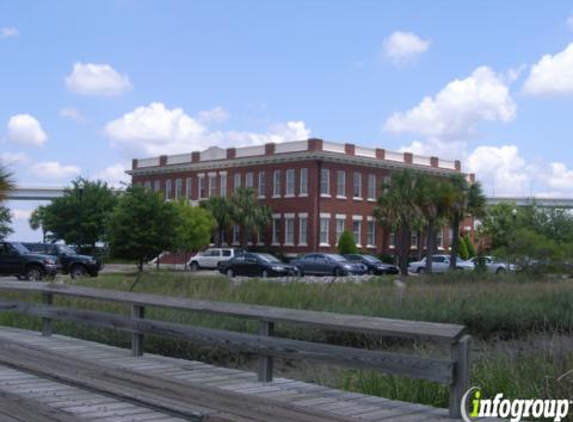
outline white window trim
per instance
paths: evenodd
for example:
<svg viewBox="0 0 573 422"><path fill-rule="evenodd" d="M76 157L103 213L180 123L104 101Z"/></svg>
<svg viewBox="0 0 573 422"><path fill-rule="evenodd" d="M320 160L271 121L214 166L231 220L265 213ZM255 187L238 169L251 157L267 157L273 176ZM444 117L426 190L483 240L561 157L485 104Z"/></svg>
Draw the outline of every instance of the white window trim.
<svg viewBox="0 0 573 422"><path fill-rule="evenodd" d="M326 219L330 220L331 219L332 214L330 213L320 213L318 229L319 235L319 239L321 230L320 225L321 224L320 219ZM330 247L330 244L327 242L319 242L319 246L322 247ZM327 238L331 237L330 236L330 222L329 220L329 224L327 226Z"/></svg>
<svg viewBox="0 0 573 422"><path fill-rule="evenodd" d="M321 193L321 198L330 198L333 197L329 194L327 194Z"/></svg>
<svg viewBox="0 0 573 422"><path fill-rule="evenodd" d="M299 183L298 196L301 197L308 197L308 168L301 168L299 172ZM303 184L302 182L303 180L302 176L303 172L304 169L306 173L306 181L305 185L306 189L306 192L301 192L301 188ZM296 180L296 176L295 174L295 178Z"/></svg>
<svg viewBox="0 0 573 422"><path fill-rule="evenodd" d="M353 221L361 221L363 220L363 216L361 215L353 215L352 218Z"/></svg>
<svg viewBox="0 0 573 422"><path fill-rule="evenodd" d="M300 197L308 197L308 193L304 193L302 194L297 195Z"/></svg>
<svg viewBox="0 0 573 422"><path fill-rule="evenodd" d="M308 213L298 213L299 224L298 231L299 242L298 245L299 247L304 246L308 246L308 240L306 239L303 241L301 241L300 219L304 218L305 220L306 218L307 225L306 223L307 231L307 236L306 236L308 239Z"/></svg>
<svg viewBox="0 0 573 422"><path fill-rule="evenodd" d="M286 194L285 193L284 198L295 198L295 194ZM275 196L272 197L275 198Z"/></svg>
<svg viewBox="0 0 573 422"><path fill-rule="evenodd" d="M336 197L337 199L341 199L345 200L348 198L345 196L341 196L337 195Z"/></svg>
<svg viewBox="0 0 573 422"><path fill-rule="evenodd" d="M367 201L370 202L375 202L378 201L374 198L367 198Z"/></svg>
<svg viewBox="0 0 573 422"><path fill-rule="evenodd" d="M297 214L299 218L308 218L308 213L299 213Z"/></svg>
<svg viewBox="0 0 573 422"><path fill-rule="evenodd" d="M361 197L353 197L353 200L358 201L363 201L363 198Z"/></svg>

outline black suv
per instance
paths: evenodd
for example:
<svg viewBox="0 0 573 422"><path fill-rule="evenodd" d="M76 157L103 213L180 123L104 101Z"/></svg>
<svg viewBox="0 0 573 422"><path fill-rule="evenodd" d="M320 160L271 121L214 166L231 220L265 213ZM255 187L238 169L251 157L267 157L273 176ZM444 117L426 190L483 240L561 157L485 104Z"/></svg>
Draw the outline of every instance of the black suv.
<svg viewBox="0 0 573 422"><path fill-rule="evenodd" d="M97 276L102 267L101 261L93 257L86 255L79 255L73 249L66 245L50 243L24 243L22 244L32 252L58 256L61 266L61 272L65 274L70 274L72 278L84 277L88 274L93 277Z"/></svg>
<svg viewBox="0 0 573 422"><path fill-rule="evenodd" d="M58 257L54 256L32 253L20 243L16 242L0 242L0 276L15 276L21 279L23 278L32 281L38 281L46 277L53 278L57 273L59 269Z"/></svg>

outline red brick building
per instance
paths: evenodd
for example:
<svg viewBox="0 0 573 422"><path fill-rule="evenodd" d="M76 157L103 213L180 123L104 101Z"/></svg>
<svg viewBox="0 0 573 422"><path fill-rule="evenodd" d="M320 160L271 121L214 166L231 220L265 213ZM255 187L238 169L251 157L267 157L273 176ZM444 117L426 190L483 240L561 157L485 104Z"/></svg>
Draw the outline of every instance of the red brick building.
<svg viewBox="0 0 573 422"><path fill-rule="evenodd" d="M252 239L253 245L271 248L287 254L314 251L334 251L339 237L344 228L353 232L358 246L372 253L392 253L394 247L393 234L377 225L372 215L383 181L396 171L406 167L433 176L446 176L462 170L460 162L364 147L329 142L318 139L248 147L222 149L215 146L200 152L133 160L131 174L133 184L141 184L155 190L164 192L166 199L188 198L193 204L214 195L231 195L237 187L252 187L257 191L261 201L272 208L273 214L272 226L263 234ZM446 229L438 234L438 248L448 248L448 237ZM229 244L238 243L239 235L236 228L226 236ZM413 234L412 247L416 248L419 243Z"/></svg>

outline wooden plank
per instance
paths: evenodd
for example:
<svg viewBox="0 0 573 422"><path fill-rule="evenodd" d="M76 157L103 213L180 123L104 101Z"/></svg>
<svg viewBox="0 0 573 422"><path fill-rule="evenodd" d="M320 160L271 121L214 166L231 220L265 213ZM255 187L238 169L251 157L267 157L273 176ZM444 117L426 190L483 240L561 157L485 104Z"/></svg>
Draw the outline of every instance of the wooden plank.
<svg viewBox="0 0 573 422"><path fill-rule="evenodd" d="M144 338L143 334L139 333L132 333L131 340L131 348L133 356L142 356L143 354L144 342ZM131 319L141 319L145 318L145 306L137 305L133 304L131 308Z"/></svg>
<svg viewBox="0 0 573 422"><path fill-rule="evenodd" d="M43 404L31 399L21 397L19 395L4 391L0 391L0 406L1 412L9 418L24 422L38 421L47 422L79 422L83 420L68 412L62 411Z"/></svg>
<svg viewBox="0 0 573 422"><path fill-rule="evenodd" d="M470 343L471 339L469 335L465 335L456 343L452 345L452 358L454 362L454 378L450 386L449 403L449 416L452 418L461 418L461 405L462 397L469 388L470 359L469 355L470 351Z"/></svg>
<svg viewBox="0 0 573 422"><path fill-rule="evenodd" d="M132 319L114 314L85 310L80 310L23 302L0 300L0 310L8 310L29 315L89 324L95 326L140 333L184 339L197 344L222 347L237 351L294 359L300 359L367 369L374 369L390 374L423 379L448 384L452 381L452 365L449 361L377 351L373 351L348 347L271 337L184 325L160 321Z"/></svg>
<svg viewBox="0 0 573 422"><path fill-rule="evenodd" d="M261 382L271 382L273 378L273 358L270 356L260 356L258 360L258 380ZM267 321L259 321L259 336L274 336L274 323Z"/></svg>
<svg viewBox="0 0 573 422"><path fill-rule="evenodd" d="M144 306L153 306L166 308L260 320L317 326L326 329L428 340L450 343L465 334L466 330L463 326L451 324L424 322L323 312L298 310L246 304L193 300L147 294L57 284L20 282L0 282L0 290L15 291L45 292L64 296L79 297L105 301L129 303Z"/></svg>

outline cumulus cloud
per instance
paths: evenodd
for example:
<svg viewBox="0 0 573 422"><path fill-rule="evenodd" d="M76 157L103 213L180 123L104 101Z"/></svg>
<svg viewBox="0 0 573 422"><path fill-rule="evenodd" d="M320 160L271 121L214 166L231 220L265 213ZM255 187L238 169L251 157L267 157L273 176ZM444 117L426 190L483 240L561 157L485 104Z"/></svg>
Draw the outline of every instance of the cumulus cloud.
<svg viewBox="0 0 573 422"><path fill-rule="evenodd" d="M80 111L75 108L71 107L63 107L59 112L60 117L71 120L81 123L85 123L87 120L82 114Z"/></svg>
<svg viewBox="0 0 573 422"><path fill-rule="evenodd" d="M11 211L12 217L14 221L28 221L33 211L29 210L13 209Z"/></svg>
<svg viewBox="0 0 573 422"><path fill-rule="evenodd" d="M0 28L0 39L10 38L14 38L19 36L19 32L16 28L12 27L2 27L4 28Z"/></svg>
<svg viewBox="0 0 573 422"><path fill-rule="evenodd" d="M8 141L19 144L39 146L43 145L47 140L47 136L41 126L40 122L34 117L28 114L18 114L10 118L7 125L7 137Z"/></svg>
<svg viewBox="0 0 573 422"><path fill-rule="evenodd" d="M573 14L571 15L567 18L567 23L569 27L573 30Z"/></svg>
<svg viewBox="0 0 573 422"><path fill-rule="evenodd" d="M63 165L56 161L48 161L44 162L40 162L32 165L30 168L31 173L39 177L49 179L68 179L79 175L81 171L79 167L72 165Z"/></svg>
<svg viewBox="0 0 573 422"><path fill-rule="evenodd" d="M431 43L431 40L424 40L414 33L410 32L395 31L383 41L383 48L384 56L391 62L397 65L413 61L421 54L428 50Z"/></svg>
<svg viewBox="0 0 573 422"><path fill-rule="evenodd" d="M440 139L443 141L452 140L458 141L475 137L478 124L485 121L498 121L507 122L513 120L516 114L516 106L510 95L508 87L499 76L488 67L478 67L467 79L452 81L437 94L433 97L426 97L415 107L404 112L394 113L386 122L384 128L387 132L400 133L412 133Z"/></svg>
<svg viewBox="0 0 573 422"><path fill-rule="evenodd" d="M108 64L101 64L85 63L76 62L73 67L72 73L65 78L65 82L67 86L72 92L83 95L96 96L117 96L133 88L127 74L122 74L117 71Z"/></svg>
<svg viewBox="0 0 573 422"><path fill-rule="evenodd" d="M101 171L95 174L93 178L96 180L101 180L105 182L109 185L118 188L130 183L131 180L129 175L126 174L125 171L130 168L129 163L119 163L107 167Z"/></svg>
<svg viewBox="0 0 573 422"><path fill-rule="evenodd" d="M229 114L222 106L218 106L213 109L209 110L201 111L198 114L198 120L205 124L214 123L218 124L228 119Z"/></svg>
<svg viewBox="0 0 573 422"><path fill-rule="evenodd" d="M528 77L525 82L523 88L524 93L536 96L546 96L569 95L573 95L573 43L570 43L564 50L554 55L544 55L537 64L533 65Z"/></svg>
<svg viewBox="0 0 573 422"><path fill-rule="evenodd" d="M29 156L25 153L21 152L11 153L13 152L4 152L0 154L0 162L2 165L6 165L10 166L11 165L24 164L29 162L30 160Z"/></svg>
<svg viewBox="0 0 573 422"><path fill-rule="evenodd" d="M310 132L303 121L292 121L270 127L268 131L263 133L242 131L213 131L198 117L191 117L181 108L169 109L161 102L155 102L146 106L142 106L107 124L104 131L112 140L112 145L123 149L131 155L154 155L180 153L206 149L214 145L221 147L258 145L270 142L282 142L288 140L297 140L309 138Z"/></svg>

